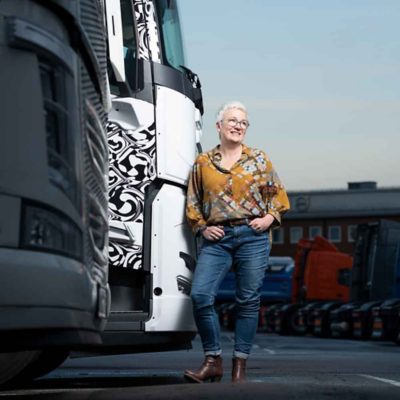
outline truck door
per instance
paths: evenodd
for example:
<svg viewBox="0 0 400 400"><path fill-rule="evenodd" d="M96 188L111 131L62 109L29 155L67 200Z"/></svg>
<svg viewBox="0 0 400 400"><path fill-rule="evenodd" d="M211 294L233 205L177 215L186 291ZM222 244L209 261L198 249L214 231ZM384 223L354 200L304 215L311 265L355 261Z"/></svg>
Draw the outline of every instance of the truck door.
<svg viewBox="0 0 400 400"><path fill-rule="evenodd" d="M110 254L110 283L112 295L111 314L103 339L106 345L128 344L133 351L138 342L137 333L140 337L141 349L147 342L147 337L153 333L158 335L160 348L188 346L196 330L192 315L190 288L194 266L195 244L186 222L184 213L186 185L190 169L194 161L201 123L201 93L197 77L184 67L185 63L176 1L143 1L121 0L106 2L109 51L109 75L112 98L112 110L109 116L108 135L110 158L109 182Z"/></svg>

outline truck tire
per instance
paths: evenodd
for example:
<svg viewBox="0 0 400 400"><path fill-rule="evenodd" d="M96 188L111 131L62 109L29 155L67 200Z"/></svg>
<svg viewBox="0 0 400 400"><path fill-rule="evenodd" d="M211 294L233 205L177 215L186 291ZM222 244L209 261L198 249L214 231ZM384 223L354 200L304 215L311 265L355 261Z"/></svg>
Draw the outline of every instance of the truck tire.
<svg viewBox="0 0 400 400"><path fill-rule="evenodd" d="M19 351L21 352L0 353L0 385L1 385L12 380L31 363L35 361L39 357L41 353L40 351Z"/></svg>
<svg viewBox="0 0 400 400"><path fill-rule="evenodd" d="M19 373L13 378L8 382L11 384L19 384L23 383L28 382L36 378L43 376L52 371L62 364L66 360L69 355L69 351L62 349L47 349L37 352L41 354L39 354Z"/></svg>

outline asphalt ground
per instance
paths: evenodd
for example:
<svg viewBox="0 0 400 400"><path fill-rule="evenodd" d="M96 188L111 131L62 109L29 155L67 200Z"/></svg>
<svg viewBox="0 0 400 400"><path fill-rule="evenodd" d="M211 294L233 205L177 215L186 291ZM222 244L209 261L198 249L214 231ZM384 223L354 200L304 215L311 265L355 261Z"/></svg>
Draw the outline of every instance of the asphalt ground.
<svg viewBox="0 0 400 400"><path fill-rule="evenodd" d="M200 364L203 357L200 343L197 337L193 344L193 349L188 351L68 359L61 367L44 377L22 387L7 388L0 391L0 399L54 399L58 400L81 399L150 399L269 399L353 399L400 399L400 346L390 342L361 341L338 339L323 339L310 336L302 337L281 336L273 334L258 333L252 355L248 362L248 382L241 385L230 383L231 356L233 345L233 333L225 331L222 335L224 366L224 376L221 383L191 384L185 382L182 373L185 368L196 369Z"/></svg>

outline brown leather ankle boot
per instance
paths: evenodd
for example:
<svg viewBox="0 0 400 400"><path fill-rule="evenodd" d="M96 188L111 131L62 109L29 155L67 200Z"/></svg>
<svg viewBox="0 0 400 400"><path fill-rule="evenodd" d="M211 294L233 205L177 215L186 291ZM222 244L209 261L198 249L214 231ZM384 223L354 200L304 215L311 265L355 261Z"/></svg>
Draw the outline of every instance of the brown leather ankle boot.
<svg viewBox="0 0 400 400"><path fill-rule="evenodd" d="M206 356L204 361L201 367L195 372L187 370L184 373L185 379L191 382L202 383L208 381L215 382L213 381L219 382L223 375L222 360L221 356Z"/></svg>
<svg viewBox="0 0 400 400"><path fill-rule="evenodd" d="M235 383L244 383L246 380L245 369L246 371L246 360L247 359L234 357L232 360L232 382Z"/></svg>

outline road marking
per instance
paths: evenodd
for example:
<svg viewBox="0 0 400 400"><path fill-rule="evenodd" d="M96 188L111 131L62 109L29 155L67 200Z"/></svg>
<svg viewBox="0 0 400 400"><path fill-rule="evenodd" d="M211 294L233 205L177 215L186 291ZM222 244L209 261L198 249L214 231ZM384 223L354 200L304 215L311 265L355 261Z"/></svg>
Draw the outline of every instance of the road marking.
<svg viewBox="0 0 400 400"><path fill-rule="evenodd" d="M263 351L267 352L268 354L275 355L276 353L275 351L270 349L264 348L263 347Z"/></svg>
<svg viewBox="0 0 400 400"><path fill-rule="evenodd" d="M369 375L362 374L358 374L358 375L363 377L372 379L386 383L390 384L394 386L400 387L400 382L384 378L381 378Z"/></svg>
<svg viewBox="0 0 400 400"><path fill-rule="evenodd" d="M226 339L227 338L231 343L234 343L234 339L233 336L226 334L224 335Z"/></svg>
<svg viewBox="0 0 400 400"><path fill-rule="evenodd" d="M276 354L276 351L267 348L263 348L261 349L269 354L274 355ZM225 338L226 338L232 343L234 343L234 338L233 336L228 334L224 334ZM262 348L257 344L252 345L253 349L258 349Z"/></svg>

